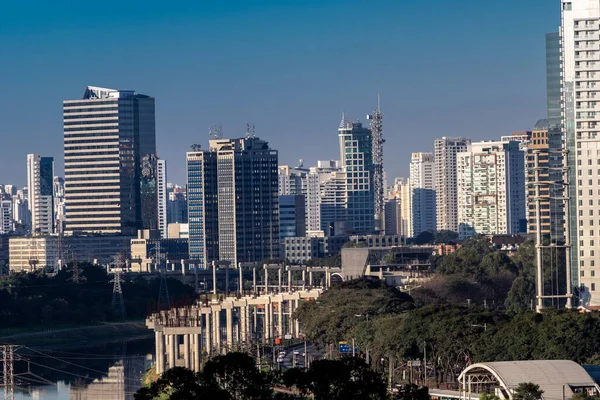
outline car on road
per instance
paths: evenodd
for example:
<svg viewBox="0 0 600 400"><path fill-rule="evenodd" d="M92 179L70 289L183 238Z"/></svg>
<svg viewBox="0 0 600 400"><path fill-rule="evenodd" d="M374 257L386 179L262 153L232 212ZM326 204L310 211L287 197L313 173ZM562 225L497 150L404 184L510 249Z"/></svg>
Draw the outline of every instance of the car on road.
<svg viewBox="0 0 600 400"><path fill-rule="evenodd" d="M299 350L294 350L293 353L295 355L300 355L300 354Z"/></svg>

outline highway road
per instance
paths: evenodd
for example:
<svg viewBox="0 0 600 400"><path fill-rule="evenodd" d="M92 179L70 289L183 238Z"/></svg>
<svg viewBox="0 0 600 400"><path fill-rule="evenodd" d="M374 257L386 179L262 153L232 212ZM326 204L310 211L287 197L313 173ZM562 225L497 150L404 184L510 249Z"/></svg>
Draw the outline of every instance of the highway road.
<svg viewBox="0 0 600 400"><path fill-rule="evenodd" d="M283 361L279 363L280 367L284 369L294 368L292 367L305 368L304 343L287 348L283 351L287 352L283 358ZM311 361L318 359L322 359L325 355L325 349L317 349L313 344L307 344L306 351L307 349L307 359L309 366ZM296 352L299 354L294 354Z"/></svg>

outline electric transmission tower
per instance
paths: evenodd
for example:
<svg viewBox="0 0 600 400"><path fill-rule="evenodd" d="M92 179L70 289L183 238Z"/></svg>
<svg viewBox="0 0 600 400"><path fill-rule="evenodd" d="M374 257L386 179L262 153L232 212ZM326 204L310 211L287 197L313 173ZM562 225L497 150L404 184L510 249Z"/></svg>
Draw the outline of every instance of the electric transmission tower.
<svg viewBox="0 0 600 400"><path fill-rule="evenodd" d="M158 302L158 306L159 310L166 309L170 309L171 307L166 277L166 274L161 270L160 277L160 284Z"/></svg>
<svg viewBox="0 0 600 400"><path fill-rule="evenodd" d="M110 282L114 282L113 289L112 303L112 307L117 311L121 313L122 320L125 320L126 316L122 287L121 285L122 281L121 275L121 271L115 269L113 280Z"/></svg>
<svg viewBox="0 0 600 400"><path fill-rule="evenodd" d="M168 289L166 277L166 263L163 268L162 262L163 256L160 251L161 247L160 242L158 240L155 249L155 260L160 276L160 280L158 302L158 310L169 309L171 306Z"/></svg>
<svg viewBox="0 0 600 400"><path fill-rule="evenodd" d="M3 375L4 397L5 400L14 400L14 357L15 345L4 345L0 347L0 351L2 352L3 368Z"/></svg>
<svg viewBox="0 0 600 400"><path fill-rule="evenodd" d="M386 141L383 137L383 117L380 105L380 97L378 93L378 101L377 110L372 111L372 114L367 115L367 119L370 120L370 128L372 132L372 153L374 173L374 194L375 216L375 231L383 231L383 223L385 184L384 180L383 157L383 145Z"/></svg>

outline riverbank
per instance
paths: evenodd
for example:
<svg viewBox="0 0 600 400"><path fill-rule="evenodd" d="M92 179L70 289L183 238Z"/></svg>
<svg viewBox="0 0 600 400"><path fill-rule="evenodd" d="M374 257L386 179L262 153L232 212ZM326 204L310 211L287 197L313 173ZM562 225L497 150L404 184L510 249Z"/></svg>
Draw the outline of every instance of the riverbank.
<svg viewBox="0 0 600 400"><path fill-rule="evenodd" d="M60 346L75 347L85 345L90 345L100 342L106 343L108 342L142 338L148 338L153 336L153 332L147 328L144 321L132 321L132 322L101 324L92 326L51 329L33 332L25 332L4 336L0 336L0 343L50 348Z"/></svg>

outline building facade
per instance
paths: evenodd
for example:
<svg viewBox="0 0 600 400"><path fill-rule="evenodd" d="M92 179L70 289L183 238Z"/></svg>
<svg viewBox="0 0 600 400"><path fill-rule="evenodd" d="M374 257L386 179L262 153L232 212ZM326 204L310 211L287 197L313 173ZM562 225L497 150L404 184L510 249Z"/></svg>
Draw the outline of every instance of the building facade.
<svg viewBox="0 0 600 400"><path fill-rule="evenodd" d="M469 147L469 151L457 154L458 208L459 237L464 239L477 234L515 234L526 233L526 208L524 154L520 147L518 142L484 142L472 143Z"/></svg>
<svg viewBox="0 0 600 400"><path fill-rule="evenodd" d="M27 154L27 172L28 194L29 199L28 204L31 217L31 233L36 236L43 235L51 235L54 231L54 195L53 191L54 187L54 161L52 157L43 157L39 154Z"/></svg>
<svg viewBox="0 0 600 400"><path fill-rule="evenodd" d="M64 178L55 176L53 182L54 190L53 188L54 196L54 232L60 235L64 233L64 228L66 215L65 194L65 185Z"/></svg>
<svg viewBox="0 0 600 400"><path fill-rule="evenodd" d="M436 195L434 183L434 157L432 153L412 153L410 169L411 202L412 220L412 232L413 236L417 236L422 232L430 230L436 231Z"/></svg>
<svg viewBox="0 0 600 400"><path fill-rule="evenodd" d="M261 261L267 259L276 259L279 255L279 221L277 151L269 148L268 143L253 136L241 139L222 139L210 140L210 150L191 152L187 154L188 176L188 209L190 258L205 260L204 266L212 260L227 261L231 263Z"/></svg>
<svg viewBox="0 0 600 400"><path fill-rule="evenodd" d="M157 207L158 229L160 230L162 239L167 237L167 227L168 223L167 216L167 204L168 200L167 193L167 169L166 160L158 159L157 162Z"/></svg>
<svg viewBox="0 0 600 400"><path fill-rule="evenodd" d="M284 249L285 259L292 263L299 264L304 264L311 260L316 259L334 256L340 253L343 246L349 240L348 236L341 235L339 236L313 237L286 237L284 244Z"/></svg>
<svg viewBox="0 0 600 400"><path fill-rule="evenodd" d="M0 198L0 234L7 234L14 231L15 227L14 228L13 212L12 208L13 204L11 200L5 200Z"/></svg>
<svg viewBox="0 0 600 400"><path fill-rule="evenodd" d="M434 153L435 161L434 184L436 192L436 226L438 230L449 230L458 233L457 179L456 175L457 161L456 157L457 153L466 151L471 140L467 138L455 137L442 137L434 141Z"/></svg>
<svg viewBox="0 0 600 400"><path fill-rule="evenodd" d="M82 99L63 101L65 179L66 223L65 231L69 234L93 233L114 234L135 234L138 229L157 229L157 221L155 110L154 98L133 92L88 86Z"/></svg>
<svg viewBox="0 0 600 400"><path fill-rule="evenodd" d="M401 230L401 201L396 198L387 198L384 203L384 229L385 235L398 235Z"/></svg>
<svg viewBox="0 0 600 400"><path fill-rule="evenodd" d="M361 123L343 120L338 130L341 166L345 179L347 218L351 231L356 234L372 233L375 229L374 178L373 152L372 145L372 133L370 129L363 127Z"/></svg>
<svg viewBox="0 0 600 400"><path fill-rule="evenodd" d="M280 223L279 227L280 243L283 246L286 237L300 237L306 235L305 199L305 195L279 195L279 219Z"/></svg>
<svg viewBox="0 0 600 400"><path fill-rule="evenodd" d="M130 236L117 236L102 235L98 236L66 236L62 237L54 236L25 238L21 237L10 237L9 242L9 248L10 258L9 262L10 270L16 272L25 271L29 272L44 267L54 270L58 269L74 261L81 261L104 265L112 263L118 255L123 255L128 259L130 254Z"/></svg>
<svg viewBox="0 0 600 400"><path fill-rule="evenodd" d="M600 104L598 100L597 88L600 81L600 5L597 1L577 0L561 0L561 22L560 37L562 61L562 95L561 100L562 124L567 155L569 191L570 201L566 216L568 228L567 243L571 245L571 285L578 289L580 304L584 306L600 306L600 274L595 274L598 259L595 253L599 251L595 245L600 235L600 172Z"/></svg>

